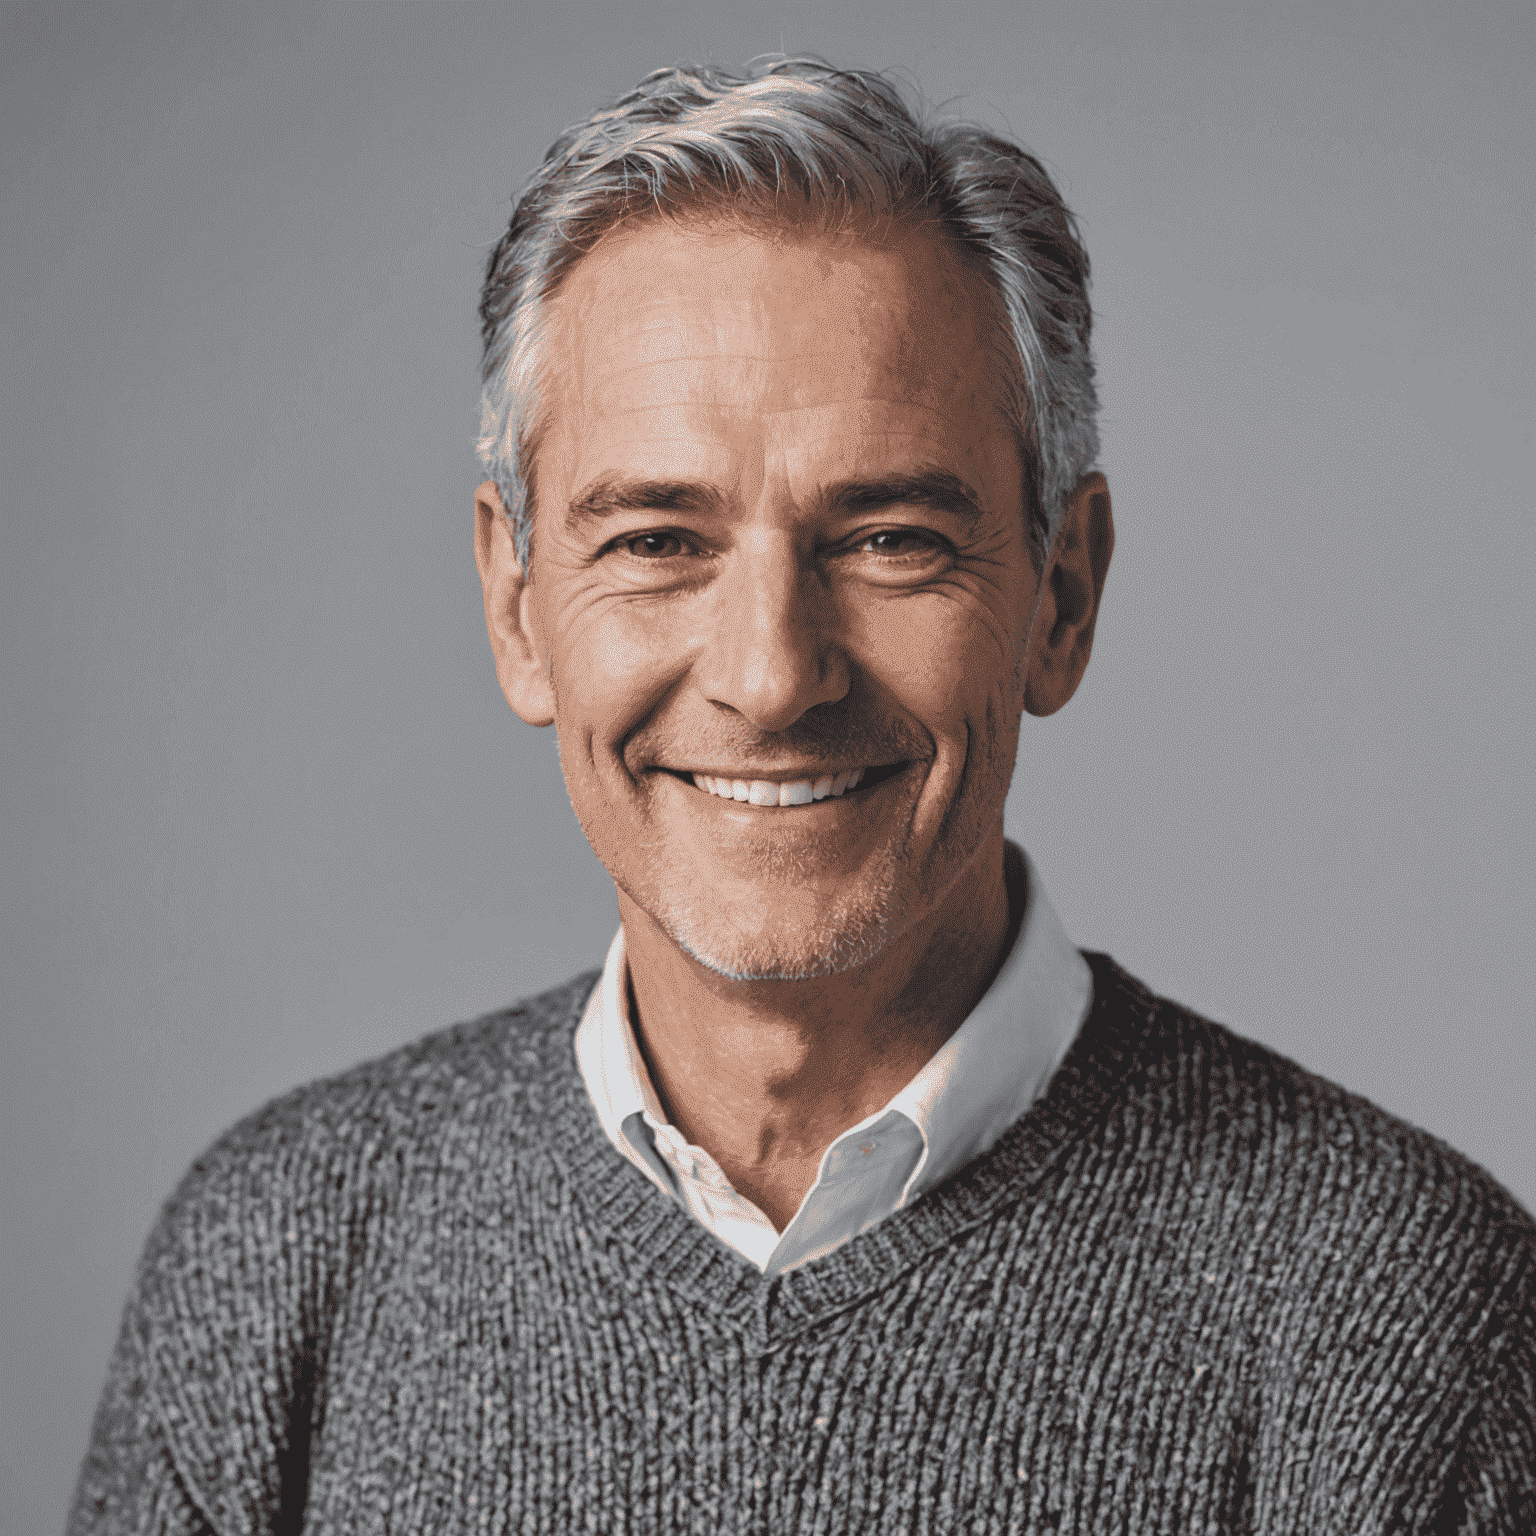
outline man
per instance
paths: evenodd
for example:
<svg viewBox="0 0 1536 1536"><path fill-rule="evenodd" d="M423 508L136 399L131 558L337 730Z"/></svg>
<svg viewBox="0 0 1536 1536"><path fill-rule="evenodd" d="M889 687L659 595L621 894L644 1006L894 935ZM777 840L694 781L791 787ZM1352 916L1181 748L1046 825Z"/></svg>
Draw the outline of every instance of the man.
<svg viewBox="0 0 1536 1536"><path fill-rule="evenodd" d="M617 886L622 923L602 972L274 1103L228 1134L188 1176L149 1243L81 1480L76 1531L1529 1531L1536 1506L1531 1219L1491 1180L1431 1138L1147 990L1104 956L1078 954L1002 820L1021 715L1066 704L1087 665L1114 537L1096 451L1086 254L1039 163L970 126L923 127L880 79L790 62L751 72L666 70L559 141L522 197L487 274L485 424L475 546L500 684L525 721L556 727L571 803Z"/></svg>

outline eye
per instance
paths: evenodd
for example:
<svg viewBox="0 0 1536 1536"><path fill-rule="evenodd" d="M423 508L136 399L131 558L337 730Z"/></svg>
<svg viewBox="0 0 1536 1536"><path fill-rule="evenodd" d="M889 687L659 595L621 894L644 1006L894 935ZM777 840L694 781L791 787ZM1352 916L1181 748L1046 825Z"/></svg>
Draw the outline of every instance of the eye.
<svg viewBox="0 0 1536 1536"><path fill-rule="evenodd" d="M860 551L891 557L929 556L939 548L939 541L932 535L923 530L911 528L896 528L877 532L866 537L860 545Z"/></svg>
<svg viewBox="0 0 1536 1536"><path fill-rule="evenodd" d="M956 551L953 544L942 535L929 528L908 525L882 528L855 534L842 550L843 569L850 575L878 587L920 587L937 578L952 566Z"/></svg>
<svg viewBox="0 0 1536 1536"><path fill-rule="evenodd" d="M675 557L685 552L684 542L677 533L663 530L626 536L617 540L609 547L641 560L655 560Z"/></svg>

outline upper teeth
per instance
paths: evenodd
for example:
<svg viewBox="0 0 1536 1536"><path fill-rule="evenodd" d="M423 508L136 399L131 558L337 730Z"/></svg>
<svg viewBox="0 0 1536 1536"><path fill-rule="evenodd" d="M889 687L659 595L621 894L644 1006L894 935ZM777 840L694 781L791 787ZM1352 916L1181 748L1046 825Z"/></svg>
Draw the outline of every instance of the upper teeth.
<svg viewBox="0 0 1536 1536"><path fill-rule="evenodd" d="M865 770L860 768L814 780L804 779L781 783L764 780L749 780L720 778L698 773L692 775L697 787L712 794L761 807L802 805L831 796L840 796L860 782Z"/></svg>

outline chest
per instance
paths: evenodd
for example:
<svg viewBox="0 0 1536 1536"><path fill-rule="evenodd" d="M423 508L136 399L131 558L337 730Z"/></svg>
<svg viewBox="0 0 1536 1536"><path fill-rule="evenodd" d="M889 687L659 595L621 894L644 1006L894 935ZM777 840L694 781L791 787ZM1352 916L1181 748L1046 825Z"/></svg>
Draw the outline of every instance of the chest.
<svg viewBox="0 0 1536 1536"><path fill-rule="evenodd" d="M573 1221L532 1229L511 1221L464 1232L449 1221L379 1278L366 1305L344 1306L329 1345L311 1445L306 1531L524 1531L681 1532L993 1530L1129 1531L1223 1529L1252 1496L1246 1353L1231 1330L1167 1329L1131 1279L1069 1272L1020 1240L981 1245L923 1266L810 1323L751 1325L706 1306L686 1288L659 1284L631 1256L603 1250Z"/></svg>

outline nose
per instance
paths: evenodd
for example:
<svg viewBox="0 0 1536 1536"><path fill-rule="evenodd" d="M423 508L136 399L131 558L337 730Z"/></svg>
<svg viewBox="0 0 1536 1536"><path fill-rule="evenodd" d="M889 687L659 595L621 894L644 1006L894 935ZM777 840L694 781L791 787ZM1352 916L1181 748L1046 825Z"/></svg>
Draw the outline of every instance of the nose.
<svg viewBox="0 0 1536 1536"><path fill-rule="evenodd" d="M816 705L843 699L851 685L847 657L837 642L834 604L824 576L809 562L803 561L788 530L772 530L740 544L725 557L726 569L714 580L708 633L695 669L695 682L710 700L737 713L763 732L785 731Z"/></svg>

